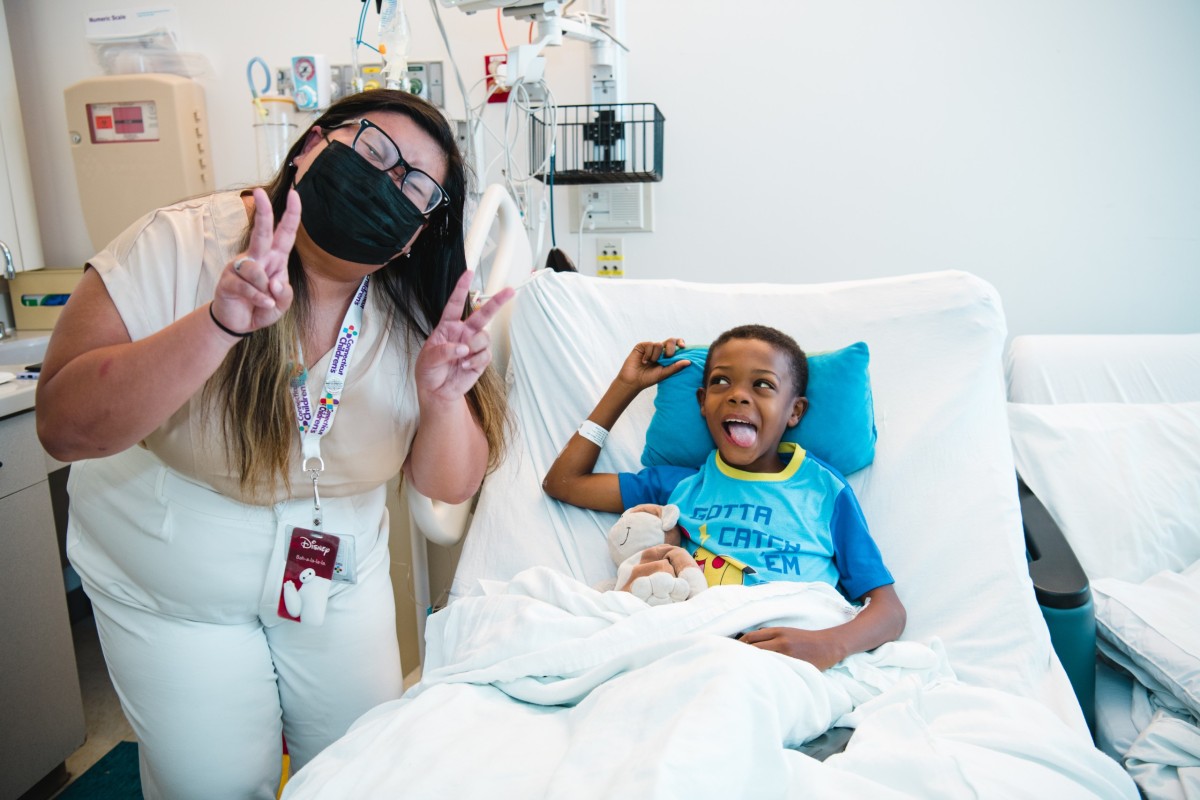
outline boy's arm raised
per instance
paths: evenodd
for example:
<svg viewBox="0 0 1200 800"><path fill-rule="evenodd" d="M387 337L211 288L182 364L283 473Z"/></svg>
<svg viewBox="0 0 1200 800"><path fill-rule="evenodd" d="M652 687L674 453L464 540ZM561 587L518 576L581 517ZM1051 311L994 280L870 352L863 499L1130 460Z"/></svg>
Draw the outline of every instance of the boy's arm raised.
<svg viewBox="0 0 1200 800"><path fill-rule="evenodd" d="M593 473L601 446L575 432L571 437L543 479L542 485L547 494L566 503L599 511L623 512L618 475L611 473ZM665 367L656 363L662 355L673 356L683 345L682 339L668 339L662 342L644 342L637 344L626 358L617 376L587 419L609 431L629 405L644 388L654 385L688 366L690 362L684 359Z"/></svg>

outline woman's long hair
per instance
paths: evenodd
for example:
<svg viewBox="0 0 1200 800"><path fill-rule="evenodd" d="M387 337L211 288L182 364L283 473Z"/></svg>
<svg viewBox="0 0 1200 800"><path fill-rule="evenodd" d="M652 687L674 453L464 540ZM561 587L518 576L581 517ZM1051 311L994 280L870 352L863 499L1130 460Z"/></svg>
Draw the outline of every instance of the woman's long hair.
<svg viewBox="0 0 1200 800"><path fill-rule="evenodd" d="M206 396L219 405L229 464L238 474L243 493L253 498L267 498L280 486L287 486L292 448L298 437L289 382L301 361L296 345L309 315L309 297L305 274L295 248L289 258L288 273L295 297L292 305L277 323L256 331L236 344L207 385ZM406 92L380 89L351 95L333 104L314 124L326 130L377 111L404 114L435 140L447 158L447 176L443 183L450 205L435 213L410 250L410 257L397 257L372 275L372 291L384 291L390 302L390 324L406 331L408 340L422 342L429 336L465 267L463 212L467 187L467 170L447 121L435 107ZM490 470L499 462L503 451L506 416L502 381L490 365L465 398L488 439ZM264 187L272 206L276 223L281 219L297 168L294 163L308 138L307 132L291 147L277 175ZM248 225L241 249L248 247L251 229Z"/></svg>

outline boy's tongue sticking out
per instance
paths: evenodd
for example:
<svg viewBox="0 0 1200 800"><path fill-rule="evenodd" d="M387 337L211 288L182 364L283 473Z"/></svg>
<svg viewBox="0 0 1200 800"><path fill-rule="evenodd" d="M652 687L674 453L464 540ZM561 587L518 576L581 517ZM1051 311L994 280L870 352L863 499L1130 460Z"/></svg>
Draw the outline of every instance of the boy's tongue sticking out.
<svg viewBox="0 0 1200 800"><path fill-rule="evenodd" d="M736 446L745 448L754 446L757 439L757 429L751 424L744 422L734 421L730 420L725 422L725 428L730 438Z"/></svg>

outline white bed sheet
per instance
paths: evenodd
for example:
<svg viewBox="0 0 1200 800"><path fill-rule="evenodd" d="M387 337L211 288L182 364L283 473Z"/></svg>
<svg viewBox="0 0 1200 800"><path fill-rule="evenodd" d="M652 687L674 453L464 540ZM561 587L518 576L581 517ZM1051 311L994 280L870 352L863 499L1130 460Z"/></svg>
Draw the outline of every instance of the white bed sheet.
<svg viewBox="0 0 1200 800"><path fill-rule="evenodd" d="M1174 403L1200 400L1200 333L1189 334L1093 335L1030 335L1014 337L1005 355L1008 397L1011 402L1045 404L1114 402L1129 403Z"/></svg>
<svg viewBox="0 0 1200 800"><path fill-rule="evenodd" d="M999 687L1040 700L1081 731L1086 726L1053 650L1028 577L1007 425L1001 357L1006 331L1000 300L990 285L964 272L943 272L867 281L812 285L717 285L667 281L608 281L576 275L542 272L518 291L511 329L510 399L518 432L503 466L486 481L453 583L452 598L477 593L479 579L508 579L533 563L570 573L591 585L614 574L603 536L615 517L565 506L543 495L539 483L560 448L593 407L635 342L677 336L696 344L707 343L728 327L748 322L773 325L793 335L808 350L817 352L864 340L869 346L878 440L874 465L849 477L909 613L905 639L941 638L959 678L974 685ZM616 471L636 470L652 408L653 390L644 392L614 427L597 468Z"/></svg>
<svg viewBox="0 0 1200 800"><path fill-rule="evenodd" d="M1128 673L1099 659L1096 666L1096 693L1095 708L1096 730L1095 739L1096 747L1119 763L1139 733L1133 719L1133 710L1135 682Z"/></svg>
<svg viewBox="0 0 1200 800"><path fill-rule="evenodd" d="M1200 403L1097 403L1009 404L1009 421L1016 466L1021 477L1043 504L1068 541L1086 574L1093 582L1110 577L1138 583L1163 570L1179 571L1200 558Z"/></svg>

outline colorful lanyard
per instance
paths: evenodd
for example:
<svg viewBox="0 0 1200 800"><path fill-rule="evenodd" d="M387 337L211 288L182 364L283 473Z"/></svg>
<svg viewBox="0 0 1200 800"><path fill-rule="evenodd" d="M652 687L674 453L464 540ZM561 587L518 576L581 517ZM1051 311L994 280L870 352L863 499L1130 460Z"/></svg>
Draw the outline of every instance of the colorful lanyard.
<svg viewBox="0 0 1200 800"><path fill-rule="evenodd" d="M361 329L370 279L368 275L363 280L346 314L332 355L321 395L314 407L306 386L307 370L302 368L300 372L291 382L291 389L302 446L302 469L310 474L313 483L314 503L313 526L319 529L323 522L318 487L319 477L325 466L319 452L321 439L332 427L346 379L349 365ZM298 347L300 363L304 364L302 348Z"/></svg>

